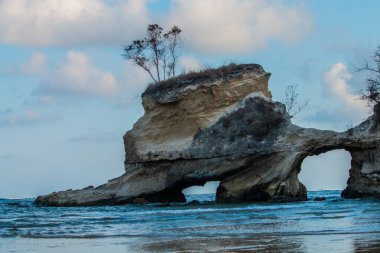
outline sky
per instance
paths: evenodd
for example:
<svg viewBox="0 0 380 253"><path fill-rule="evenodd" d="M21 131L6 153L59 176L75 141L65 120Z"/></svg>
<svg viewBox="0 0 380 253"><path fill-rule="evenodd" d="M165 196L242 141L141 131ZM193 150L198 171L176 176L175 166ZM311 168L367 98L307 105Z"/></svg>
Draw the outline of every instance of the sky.
<svg viewBox="0 0 380 253"><path fill-rule="evenodd" d="M150 82L148 75L121 56L123 47L133 40L144 36L147 24L158 23L167 30L175 24L182 28L183 45L179 68L181 72L201 69L205 67L215 67L232 62L261 64L267 72L272 73L269 85L275 101L282 101L286 85L297 84L300 101L309 100L309 105L292 121L300 126L342 131L369 117L370 109L356 95L364 86L365 74L355 71L356 67L371 59L371 55L380 43L379 16L380 1L374 0L286 0L282 1L246 0L80 0L0 0L0 198L16 198L33 197L55 191L101 184L124 173L124 150L122 137L143 114L140 98L140 94ZM332 151L317 157L307 157L302 165L301 180L309 189L343 189L347 181L351 155L344 151Z"/></svg>

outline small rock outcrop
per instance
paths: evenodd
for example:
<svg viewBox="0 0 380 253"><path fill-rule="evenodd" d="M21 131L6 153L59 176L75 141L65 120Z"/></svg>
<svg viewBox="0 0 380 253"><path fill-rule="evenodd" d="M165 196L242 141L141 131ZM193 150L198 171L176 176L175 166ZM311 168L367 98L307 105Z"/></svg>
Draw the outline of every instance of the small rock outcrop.
<svg viewBox="0 0 380 253"><path fill-rule="evenodd" d="M341 133L300 127L291 123L291 118L282 103L272 101L268 85L269 75L260 65L252 64L232 65L218 69L184 75L149 87L141 96L145 113L124 136L125 152L125 174L98 187L88 187L81 190L69 190L38 197L35 204L54 206L113 205L129 203L168 202L182 202L187 201L181 190L194 185L202 185L209 181L220 181L216 196L216 201L225 203L236 202L266 201L298 201L307 199L307 189L298 179L302 161L306 157L337 149L344 149L350 152L352 157L350 176L347 187L341 195L345 197L380 197L380 133L376 113L358 126Z"/></svg>

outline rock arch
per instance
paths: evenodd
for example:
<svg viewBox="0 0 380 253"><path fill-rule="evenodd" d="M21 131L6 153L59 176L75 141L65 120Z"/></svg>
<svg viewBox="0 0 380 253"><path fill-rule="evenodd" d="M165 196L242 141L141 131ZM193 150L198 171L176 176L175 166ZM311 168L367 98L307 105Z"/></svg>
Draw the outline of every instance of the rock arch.
<svg viewBox="0 0 380 253"><path fill-rule="evenodd" d="M347 181L349 177L349 172L351 160L351 156L349 152L343 149L338 149L336 150L329 151L316 156L309 156L304 159L301 165L301 170L298 176L299 180L305 185L308 191L329 190L337 190L341 192L347 185Z"/></svg>
<svg viewBox="0 0 380 253"><path fill-rule="evenodd" d="M133 203L138 199L150 202L169 202L184 201L182 190L192 185L201 185L209 181L220 181L217 193L217 202L272 201L287 201L304 200L306 196L306 188L297 180L301 164L305 157L337 149L344 149L350 152L352 157L352 165L347 187L341 196L348 197L380 196L380 145L379 117L375 114L359 125L342 133L295 126L282 103L272 101L268 85L270 74L265 72L260 65L252 64L232 65L215 70L186 75L151 86L143 93L142 98L145 113L124 136L125 152L125 174L96 188L88 187L81 190L69 190L38 197L34 203L45 205L59 206L78 205L101 205Z"/></svg>

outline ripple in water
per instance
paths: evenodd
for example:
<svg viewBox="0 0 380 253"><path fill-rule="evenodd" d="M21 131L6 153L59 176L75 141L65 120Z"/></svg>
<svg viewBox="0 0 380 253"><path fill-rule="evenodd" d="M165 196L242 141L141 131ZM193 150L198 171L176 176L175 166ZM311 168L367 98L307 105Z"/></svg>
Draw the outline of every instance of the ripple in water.
<svg viewBox="0 0 380 253"><path fill-rule="evenodd" d="M196 198L202 202L198 205L132 205L105 207L75 207L65 208L39 207L32 204L33 199L14 200L0 199L0 252L22 252L29 250L36 252L49 252L53 247L58 252L103 252L107 250L114 252L124 252L145 251L150 252L205 251L210 250L218 252L240 251L295 252L331 252L380 251L380 202L372 199L360 200L341 200L339 191L308 192L310 201L278 204L270 203L230 205L220 205L212 202L214 195L190 196L189 200ZM326 201L312 201L316 197L325 197Z"/></svg>

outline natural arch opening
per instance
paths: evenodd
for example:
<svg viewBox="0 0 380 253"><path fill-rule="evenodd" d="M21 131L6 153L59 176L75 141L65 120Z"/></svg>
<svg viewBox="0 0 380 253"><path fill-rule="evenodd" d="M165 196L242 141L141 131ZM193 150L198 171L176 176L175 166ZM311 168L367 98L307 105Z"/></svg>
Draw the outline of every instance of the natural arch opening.
<svg viewBox="0 0 380 253"><path fill-rule="evenodd" d="M306 157L302 163L300 172L298 177L300 182L303 183L308 191L309 198L313 198L317 193L323 190L326 191L339 191L339 195L342 190L346 188L349 175L349 170L351 166L351 156L349 152L342 149L327 152L316 156L312 156Z"/></svg>
<svg viewBox="0 0 380 253"><path fill-rule="evenodd" d="M185 196L186 198L186 202L204 202L215 201L216 197L216 190L220 183L220 181L208 181L210 182L206 182L203 186L192 186L182 190L182 192Z"/></svg>

